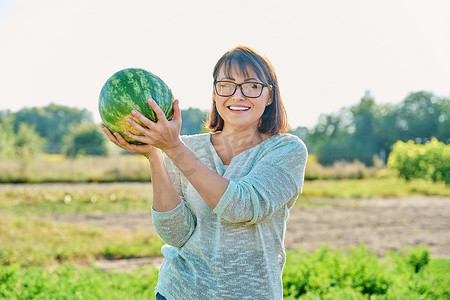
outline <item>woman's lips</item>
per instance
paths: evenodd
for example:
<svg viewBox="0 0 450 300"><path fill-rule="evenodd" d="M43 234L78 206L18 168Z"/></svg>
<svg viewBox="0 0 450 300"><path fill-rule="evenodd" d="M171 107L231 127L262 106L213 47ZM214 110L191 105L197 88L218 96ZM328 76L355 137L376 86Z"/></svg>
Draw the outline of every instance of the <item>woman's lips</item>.
<svg viewBox="0 0 450 300"><path fill-rule="evenodd" d="M232 111L236 111L240 112L243 111L247 111L251 108L250 107L244 106L234 105L230 105L232 106L228 106L228 109Z"/></svg>

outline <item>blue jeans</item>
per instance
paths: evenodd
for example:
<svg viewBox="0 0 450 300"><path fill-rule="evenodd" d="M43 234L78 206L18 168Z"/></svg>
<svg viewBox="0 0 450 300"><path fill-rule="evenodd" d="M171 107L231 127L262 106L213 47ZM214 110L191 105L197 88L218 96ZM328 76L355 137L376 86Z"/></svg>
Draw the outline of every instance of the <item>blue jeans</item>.
<svg viewBox="0 0 450 300"><path fill-rule="evenodd" d="M156 300L166 300L166 298L160 294L158 292L156 295Z"/></svg>

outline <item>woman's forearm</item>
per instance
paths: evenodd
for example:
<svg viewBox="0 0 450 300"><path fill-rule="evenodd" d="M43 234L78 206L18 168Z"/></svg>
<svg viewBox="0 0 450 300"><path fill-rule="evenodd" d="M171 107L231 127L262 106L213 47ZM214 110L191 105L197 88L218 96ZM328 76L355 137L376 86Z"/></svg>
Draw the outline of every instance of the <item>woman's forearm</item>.
<svg viewBox="0 0 450 300"><path fill-rule="evenodd" d="M228 186L229 180L223 177L206 167L184 143L180 142L175 146L164 150L165 153L193 186L202 198L210 207L214 209L222 196L225 192Z"/></svg>
<svg viewBox="0 0 450 300"><path fill-rule="evenodd" d="M156 150L148 157L150 162L152 179L153 195L153 209L162 212L171 210L177 206L181 201L179 196L173 184L167 171L161 151Z"/></svg>

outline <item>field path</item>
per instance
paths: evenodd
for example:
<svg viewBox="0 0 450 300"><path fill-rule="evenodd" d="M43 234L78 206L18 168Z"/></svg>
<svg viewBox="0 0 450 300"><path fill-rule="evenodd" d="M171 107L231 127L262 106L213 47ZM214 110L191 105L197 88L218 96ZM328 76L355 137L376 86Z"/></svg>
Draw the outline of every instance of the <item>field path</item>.
<svg viewBox="0 0 450 300"><path fill-rule="evenodd" d="M309 251L317 249L327 243L331 249L346 248L364 243L382 256L386 251L405 249L406 245L423 245L429 247L432 257L450 257L450 197L414 197L412 198L396 198L352 200L336 199L324 200L326 205L305 207L297 206L292 209L288 218L285 244L287 249L294 249L303 248ZM51 216L55 221L81 223L104 227L114 230L154 230L150 213L120 213L116 214L88 214ZM161 258L141 258L128 260L99 262L97 266L107 269L116 269L123 270L150 263L157 265L161 262Z"/></svg>

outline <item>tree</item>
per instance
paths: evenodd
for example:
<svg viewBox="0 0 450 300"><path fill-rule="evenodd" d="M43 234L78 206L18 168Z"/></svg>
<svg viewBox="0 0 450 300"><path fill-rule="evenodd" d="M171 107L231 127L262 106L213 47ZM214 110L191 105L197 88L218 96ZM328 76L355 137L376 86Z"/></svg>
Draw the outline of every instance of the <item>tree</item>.
<svg viewBox="0 0 450 300"><path fill-rule="evenodd" d="M72 127L81 124L87 124L93 122L91 113L85 109L70 108L70 107L54 104L52 103L47 106L39 108L38 107L24 108L14 114L14 130L17 132L20 123L24 123L34 127L37 133L46 140L45 150L49 153L61 153L63 146L64 137L69 134Z"/></svg>
<svg viewBox="0 0 450 300"><path fill-rule="evenodd" d="M374 155L377 155L380 148L379 142L379 138L377 134L377 107L374 98L367 90L366 93L357 105L352 107L350 110L352 114L352 125L354 129L351 140L352 156L353 157L367 165L372 165Z"/></svg>
<svg viewBox="0 0 450 300"><path fill-rule="evenodd" d="M347 108L343 108L336 114L324 115L320 115L318 124L310 131L307 137L308 142L308 146L311 152L316 154L319 163L326 165L332 164L336 161L341 160L351 161L354 156L351 149L351 136L354 131L354 127L352 125L352 116L351 111Z"/></svg>
<svg viewBox="0 0 450 300"><path fill-rule="evenodd" d="M45 145L45 141L36 131L34 127L24 123L20 123L17 132L16 136L15 141L16 154L19 159L23 160L27 160L32 158L42 153Z"/></svg>
<svg viewBox="0 0 450 300"><path fill-rule="evenodd" d="M4 122L0 123L0 159L11 159L15 158L15 154L16 152L15 150L16 136L13 129L12 125L8 122Z"/></svg>
<svg viewBox="0 0 450 300"><path fill-rule="evenodd" d="M438 133L439 125L439 119L442 113L442 107L439 105L440 99L436 97L430 92L421 91L419 92L411 93L403 100L397 112L396 129L400 135L398 140L407 141L413 139L418 143L424 143L430 140L432 136L436 135Z"/></svg>
<svg viewBox="0 0 450 300"><path fill-rule="evenodd" d="M108 155L107 139L103 133L98 125L91 123L93 124L83 124L72 129L70 134L66 138L66 146L64 150L65 155L73 158L79 156L89 155L98 156L104 156Z"/></svg>
<svg viewBox="0 0 450 300"><path fill-rule="evenodd" d="M307 127L304 127L300 126L295 129L288 131L292 134L295 135L301 139L304 143L307 143L308 134L308 130Z"/></svg>
<svg viewBox="0 0 450 300"><path fill-rule="evenodd" d="M181 111L182 119L182 124L181 133L182 135L197 134L205 131L203 129L204 127L204 121L206 117L206 112L201 111L200 109L194 108L188 108L187 110L183 110Z"/></svg>

